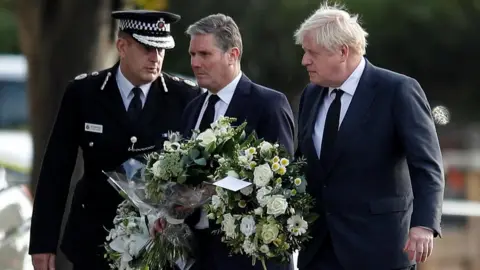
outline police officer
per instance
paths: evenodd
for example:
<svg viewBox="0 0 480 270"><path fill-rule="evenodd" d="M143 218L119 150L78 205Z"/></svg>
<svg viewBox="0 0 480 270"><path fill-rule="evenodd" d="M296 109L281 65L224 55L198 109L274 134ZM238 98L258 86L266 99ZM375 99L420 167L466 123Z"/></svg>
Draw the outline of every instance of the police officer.
<svg viewBox="0 0 480 270"><path fill-rule="evenodd" d="M74 270L110 269L104 257L104 245L109 229L113 227L113 219L116 214L116 207L123 199L108 182L102 171L114 170L128 158L157 149L164 141L168 132L179 130L181 114L188 102L201 93L201 89L191 82L167 74L161 71L166 49L174 49L175 43L170 33L170 24L177 22L181 17L173 13L150 11L118 11L112 13L113 18L119 19L119 31L116 46L121 60L113 67L103 71L79 75L68 84L50 138L43 161L36 193L31 228L30 252L36 270L54 270L55 255L59 237L61 224L72 174L74 168L79 147L83 150L84 174L76 186L68 220L60 247L74 266Z"/></svg>

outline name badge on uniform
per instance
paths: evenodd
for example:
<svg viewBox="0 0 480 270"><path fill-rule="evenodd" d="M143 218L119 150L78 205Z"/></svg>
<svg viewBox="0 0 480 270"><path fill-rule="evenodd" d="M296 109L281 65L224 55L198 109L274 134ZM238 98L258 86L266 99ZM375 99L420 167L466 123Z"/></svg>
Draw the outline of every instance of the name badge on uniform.
<svg viewBox="0 0 480 270"><path fill-rule="evenodd" d="M85 131L88 132L99 133L103 133L103 125L89 123L85 123Z"/></svg>

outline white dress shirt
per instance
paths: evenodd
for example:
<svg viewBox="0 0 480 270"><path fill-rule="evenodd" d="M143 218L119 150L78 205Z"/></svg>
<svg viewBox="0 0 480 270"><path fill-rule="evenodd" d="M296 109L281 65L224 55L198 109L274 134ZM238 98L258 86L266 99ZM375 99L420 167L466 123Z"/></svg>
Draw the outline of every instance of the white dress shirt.
<svg viewBox="0 0 480 270"><path fill-rule="evenodd" d="M338 88L345 92L341 98L341 107L339 123L339 129L345 116L358 85L360 79L362 75L365 68L366 62L364 58L362 57L361 61L357 67L342 85ZM324 127L328 110L335 97L336 94L331 92L336 88L329 88L327 96L323 100L321 104L315 124L313 135L312 137L318 157L320 157L320 154L324 130Z"/></svg>
<svg viewBox="0 0 480 270"><path fill-rule="evenodd" d="M134 96L134 94L132 90L135 86L125 77L121 71L120 67L118 67L118 70L116 74L116 79L117 85L120 91L121 96L126 110L128 110L128 107L130 103ZM152 83L148 83L140 86L138 86L142 91L142 93L140 97L142 102L142 106L144 106L150 87Z"/></svg>
<svg viewBox="0 0 480 270"><path fill-rule="evenodd" d="M223 88L217 93L219 100L215 106L215 110L214 121L218 120L219 116L224 116L227 110L239 81L242 75L241 71L230 83ZM208 91L207 97L204 102L200 112L194 129L198 129L199 127L205 111L208 105L208 100L212 93Z"/></svg>
<svg viewBox="0 0 480 270"><path fill-rule="evenodd" d="M230 83L223 88L217 93L219 100L215 106L215 112L214 121L216 121L220 116L224 116L226 112L234 94L235 90L242 75L241 71ZM201 216L199 222L195 226L196 229L205 229L209 227L209 223L206 212L202 208ZM213 93L209 92L204 102L195 126L195 129L198 129L202 118L207 107L209 98Z"/></svg>

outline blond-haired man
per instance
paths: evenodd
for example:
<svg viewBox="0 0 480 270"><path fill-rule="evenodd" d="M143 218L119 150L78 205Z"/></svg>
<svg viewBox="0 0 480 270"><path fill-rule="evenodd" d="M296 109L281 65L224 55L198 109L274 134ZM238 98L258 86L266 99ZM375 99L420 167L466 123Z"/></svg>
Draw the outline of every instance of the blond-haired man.
<svg viewBox="0 0 480 270"><path fill-rule="evenodd" d="M424 262L432 252L433 238L440 235L440 224L444 183L441 153L427 98L417 81L407 76L374 66L364 58L367 42L367 33L358 22L358 18L338 6L324 5L303 22L295 34L296 43L301 45L304 51L302 63L307 69L310 80L302 95L299 112L298 154L306 156L308 161L307 177L309 192L315 196L320 217L311 228L314 239L300 252L298 265L300 270L320 269L325 270L365 270L416 269L416 262Z"/></svg>

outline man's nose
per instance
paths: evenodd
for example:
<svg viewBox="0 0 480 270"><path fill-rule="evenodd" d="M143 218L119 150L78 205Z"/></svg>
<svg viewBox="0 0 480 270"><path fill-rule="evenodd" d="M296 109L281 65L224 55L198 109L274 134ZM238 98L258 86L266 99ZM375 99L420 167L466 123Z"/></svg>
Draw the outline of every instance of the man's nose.
<svg viewBox="0 0 480 270"><path fill-rule="evenodd" d="M150 60L155 62L159 61L161 54L161 49L155 48L150 48L149 51L149 56Z"/></svg>
<svg viewBox="0 0 480 270"><path fill-rule="evenodd" d="M302 58L301 64L304 66L310 65L311 64L311 60L305 53Z"/></svg>
<svg viewBox="0 0 480 270"><path fill-rule="evenodd" d="M200 62L198 58L199 57L193 56L191 56L191 64L192 68L198 68L200 66Z"/></svg>

